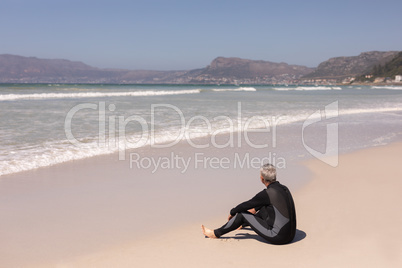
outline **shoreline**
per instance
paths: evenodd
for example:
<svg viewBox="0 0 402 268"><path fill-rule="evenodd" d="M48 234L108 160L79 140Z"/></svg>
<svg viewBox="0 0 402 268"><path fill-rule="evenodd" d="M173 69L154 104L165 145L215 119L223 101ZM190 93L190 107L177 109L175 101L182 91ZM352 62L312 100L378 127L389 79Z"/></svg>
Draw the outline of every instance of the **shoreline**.
<svg viewBox="0 0 402 268"><path fill-rule="evenodd" d="M33 83L21 82L0 82L0 86L15 85L77 85L93 85L97 86L122 85L133 85L156 86L162 86L166 85L173 86L177 85L178 86L240 86L273 86L284 85L284 83L272 84L258 84L240 83L236 84L208 83L66 83L44 82ZM348 84L350 83L332 83L334 84L322 83L313 84L309 83L286 83L287 85L296 86L313 86L318 85L325 86L323 85L331 86L336 85L340 86L361 85L374 86L378 85L383 86L389 85L390 86L398 86L402 85L402 82L396 82L380 82L376 83L372 82L359 82ZM315 78L318 79L332 79L330 78Z"/></svg>
<svg viewBox="0 0 402 268"><path fill-rule="evenodd" d="M222 149L230 152L231 151L240 149L243 145L247 146L246 137L252 144L267 144L269 150L276 151L277 145L271 145L276 142L276 133L277 129L292 129L301 132L300 124L307 119L300 119L268 127L268 134L267 136L251 133L251 138L249 133L245 134L245 130L230 132L219 133L214 136L213 135L209 135L191 138L191 143L204 145L203 144L211 145L212 138L216 139L216 143L226 144L229 136L234 141L233 146L227 146ZM111 159L115 158L116 160L120 155L119 149L115 151L103 153L76 159L65 160L44 166L39 166L31 169L23 170L11 173L0 174L0 181L19 174L26 174L40 170L59 166L68 165L72 163L80 163L80 161L87 161L91 159ZM339 112L338 118L342 118L350 116L363 115L379 115L386 112L400 112L399 109L392 108L380 110L364 112L360 111L346 112ZM160 143L154 146L148 145L133 149L131 148L125 148L123 151L126 156L133 152L137 152L148 154L149 151L158 151ZM193 147L188 140L182 139L173 146L172 147L178 146L180 148L188 147L187 148ZM356 148L347 148L346 150L350 152L364 148L377 146L383 144L371 144L363 147L361 145ZM390 137L390 142L395 142L402 139L402 137L394 136L396 137ZM266 130L263 128L258 128L257 131ZM238 141L242 145L238 146ZM276 155L279 152L275 152Z"/></svg>
<svg viewBox="0 0 402 268"><path fill-rule="evenodd" d="M250 167L231 169L202 167L198 169L193 166L183 174L180 169L162 169L152 173L150 169L134 169L129 167L128 159L119 162L117 153L78 160L9 175L0 179L0 210L5 220L0 223L0 229L4 230L1 236L5 242L0 245L0 250L5 256L0 256L0 264L16 264L43 267L51 267L94 254L99 258L98 252L109 254L111 249L125 245L123 251L135 244L138 251L142 252L142 244L147 244L150 251L158 242L162 245L171 244L171 236L179 236L183 239L201 235L198 224L201 221L209 227L219 227L234 202L243 201L261 189L260 181L256 180L260 168ZM310 185L314 179L307 165L298 163L307 156L287 158L302 148L301 141L293 142L298 139L299 132L295 132L300 126L296 124L279 129L282 138L273 152L282 150L285 145L293 149L283 156L289 161L287 167L279 170L280 177L279 181L290 187L292 192L298 193ZM168 156L174 151L178 155L189 158L198 152L209 158L222 158L227 157L231 160L236 154L243 155L247 154L258 159L266 156L267 151L248 147L193 149L183 141L172 148L156 149L145 147L137 151L126 151L126 157L131 152L138 152L143 157L161 157ZM260 135L251 136L251 141L268 144L272 137L265 135L262 139ZM224 144L228 134L217 135L217 144ZM297 235L301 241L310 234L302 228ZM188 250L185 245L174 245L172 250L179 246L180 250ZM227 191L221 191L234 183L236 187ZM184 234L178 234L177 227L187 230ZM201 144L211 138L196 139ZM27 263L20 259L21 253L28 259ZM256 236L250 235L251 239L245 240L255 241ZM151 257L149 252L143 252L144 256ZM43 248L36 248L39 240ZM310 159L305 161L312 162L320 160ZM386 146L395 146L395 142ZM161 217L167 221L160 222ZM287 136L291 132L295 136ZM159 235L165 239L160 241ZM193 243L185 239L185 243Z"/></svg>
<svg viewBox="0 0 402 268"><path fill-rule="evenodd" d="M198 224L191 224L156 235L151 235L136 242L102 252L91 254L59 263L57 267L109 267L114 264L123 267L141 266L152 267L168 266L181 267L204 267L208 266L233 267L233 265L264 265L268 257L270 265L279 265L283 267L336 267L344 266L365 267L377 267L383 265L397 267L402 264L402 258L399 251L402 246L401 216L395 214L402 199L399 194L402 187L400 180L402 173L396 167L402 159L398 153L402 148L401 142L341 155L339 168L332 168L316 160L309 160L303 163L313 172L313 180L297 191L293 191L297 212L298 223L296 237L290 245L277 246L266 243L251 231L246 229L233 232L219 239L204 239ZM226 214L222 216L204 219L202 223L210 227L219 227L224 221ZM337 178L341 178L343 182L333 181ZM377 164L380 168L374 167L373 163Z"/></svg>
<svg viewBox="0 0 402 268"><path fill-rule="evenodd" d="M0 209L2 220L0 226L2 241L0 245L0 264L8 267L41 265L50 262L50 267L54 267L55 263L95 252L100 252L116 246L143 239L148 234L162 233L176 226L185 226L201 220L205 217L216 217L225 212L233 196L243 199L260 187L259 183L252 178L258 177L258 169L252 166L234 169L225 169L193 166L183 173L178 169L161 169L152 174L152 169L140 169L130 168L128 158L124 161L119 161L116 154L89 158L4 176L0 181ZM197 152L208 158L233 158L235 154L248 154L257 160L265 155L266 151L246 147L234 148L193 149L186 144L181 143L172 148L157 149L143 148L139 151L143 157L160 157L169 156L172 150L183 157L191 157ZM283 170L283 174L296 174L301 177L294 181L295 188L303 186L306 170L292 162ZM228 193L220 191L234 181L240 186ZM225 139L226 135L221 135L216 140L221 141ZM187 211L193 211L190 215L182 214ZM19 258L22 253L24 259ZM160 218L167 219L161 222Z"/></svg>
<svg viewBox="0 0 402 268"><path fill-rule="evenodd" d="M0 152L3 156L5 163L0 168L0 181L4 175L11 174L23 170L60 163L66 161L100 155L101 154L109 154L116 150L111 137L115 137L115 134L105 136L106 146L98 146L101 136L97 134L102 126L97 127L96 117L93 117L93 123L82 131L82 135L76 136L79 140L84 139L84 149L72 146L66 139L66 133L63 133L63 127L62 122L68 117L57 109L59 103L66 112L71 109L71 105L85 101L91 102L99 99L99 105L96 104L99 110L98 121L108 118L102 128L106 130L114 125L110 123L120 117L117 112L107 113L110 117L106 117L106 110L101 117L101 103L109 99L104 97L86 99L85 95L88 90L84 90L84 95L75 100L74 94L81 91L77 89L75 93L70 91L68 99L63 99L55 100L55 104L46 97L40 102L33 101L25 103L24 99L15 103L13 102L5 101L3 109L6 113L4 119L8 127L4 132L11 137L11 145L7 145L7 139L2 144ZM189 127L193 127L190 132L194 130L194 135L208 135L203 127L203 123L201 119L197 119L195 110L190 107L186 106L187 101L182 100L208 100L217 97L217 104L225 103L227 97L232 98L232 103L223 109L217 108L216 113L228 115L229 120L219 119L213 126L214 132L218 131L227 132L237 131L239 126L236 120L239 116L240 112L247 117L243 122L247 120L246 125L254 115L260 115L270 119L269 124L290 124L294 121L299 120L298 122L305 121L317 109L323 110L328 104L325 99L339 102L338 113L339 117L354 115L360 116L365 114L378 116L387 113L389 114L401 112L397 102L392 97L394 96L399 97L401 91L397 90L380 93L372 91L367 98L364 97L364 101L354 100L349 103L350 95L355 96L349 89L344 92L338 93L342 91L317 92L312 94L321 103L319 106L309 104L308 99L311 93L298 92L294 97L293 93L279 92L274 92L271 90L260 90L262 91L250 94L246 93L230 94L215 92L211 95L212 90L206 94L197 94L196 97L181 96L167 97L176 106L185 111L186 117L196 118L195 123ZM13 121L13 106L25 105L32 106L29 110L33 115L38 114L35 120L45 122L47 116L40 108L49 104L49 108L53 110L58 116L53 118L55 124L51 124L55 129L48 133L42 130L47 128L46 124L40 125L43 127L30 127L28 123L23 123L21 127L16 122L19 120L25 122L23 115L16 107L15 119ZM166 135L164 128L159 129L154 137L159 142L175 139L179 130L187 126L180 126L178 122L173 124L167 123L170 135ZM112 102L120 101L125 103L120 109L134 114L136 108L130 108L133 104L129 104L130 101L140 104L142 99L131 99L125 102L125 98L112 98ZM128 138L136 139L138 135L144 132L138 124L134 121L129 124ZM164 101L165 97L144 98L147 105L137 108L148 116L147 112L152 112L148 107L149 102L154 102ZM373 105L363 105L365 101L372 102L371 95L377 96L377 94L383 96L385 105L379 105L374 102ZM266 110L259 100L261 94L270 103L271 97L274 102L273 106L267 105ZM257 118L249 126L261 127L265 123ZM35 137L34 133L31 138L29 132L25 133L24 129L28 130L32 128L37 129L32 133L39 132ZM76 122L85 121L84 112L76 117ZM286 109L282 110L280 103L284 103L284 108L290 107L289 114ZM43 90L47 96L46 89L37 89L39 96ZM55 95L57 91L56 87L52 87L51 93ZM95 110L93 111L85 111L93 116L97 114ZM231 129L226 128L227 124L234 124ZM363 94L359 92L356 96L366 96L363 90ZM298 113L291 112L295 106ZM253 101L258 109L252 108ZM294 102L299 103L299 100L301 105L294 106ZM244 102L243 109L238 103ZM14 131L18 131L19 135L13 135ZM119 128L126 125L118 123ZM114 133L123 134L115 129ZM172 110L172 115L176 116L176 112ZM206 109L203 113L210 114ZM320 114L316 114L314 116L319 118ZM210 118L208 122L214 123ZM378 122L384 122L387 120L380 120ZM214 105L219 108L222 105ZM325 118L321 114L321 119ZM11 118L9 123L7 118ZM164 118L158 117L158 120ZM188 124L190 122L185 118ZM245 97L244 101L241 96ZM372 121L368 117L368 121ZM391 102L386 102L385 99ZM259 111L264 111L259 114Z"/></svg>

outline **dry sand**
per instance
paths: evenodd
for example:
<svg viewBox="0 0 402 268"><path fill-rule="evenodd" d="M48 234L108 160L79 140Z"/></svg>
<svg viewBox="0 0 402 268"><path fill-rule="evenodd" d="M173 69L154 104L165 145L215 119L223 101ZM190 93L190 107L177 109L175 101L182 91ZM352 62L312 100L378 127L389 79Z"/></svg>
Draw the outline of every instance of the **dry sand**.
<svg viewBox="0 0 402 268"><path fill-rule="evenodd" d="M195 167L195 154L200 153L206 158L216 157L220 158L231 157L232 165L235 152L240 155L248 154L257 160L266 155L266 150L255 150L246 146L239 148L210 148L197 150L184 144L178 144L171 148L142 148L132 152L141 153L142 159L169 157L172 152L187 160L192 157L192 164L186 172L179 168L158 169L154 174L152 168L130 167L129 157L124 161L119 161L117 154L95 157L4 176L0 177L0 267L54 267L58 264L97 252L110 252L111 249L120 248L124 245L128 247L146 238L169 232L176 227L187 228L194 223L199 223L225 215L234 202L248 198L263 187L259 181L259 164L254 167L221 168L215 165ZM290 162L285 169L281 169L282 182L294 189L303 185L303 177L308 178L306 168Z"/></svg>
<svg viewBox="0 0 402 268"><path fill-rule="evenodd" d="M293 193L297 210L298 229L295 241L289 245L277 246L266 243L250 230L241 230L228 234L220 239L207 239L202 235L200 227L201 223L213 229L223 224L227 215L210 220L206 214L203 222L184 226L155 235L150 234L134 243L73 259L58 262L57 267L250 267L254 266L297 267L402 267L402 218L400 206L402 202L402 170L400 166L402 162L402 144L398 143L364 150L341 156L338 168L333 168L317 160L308 161L306 165L313 173L314 179L301 189Z"/></svg>

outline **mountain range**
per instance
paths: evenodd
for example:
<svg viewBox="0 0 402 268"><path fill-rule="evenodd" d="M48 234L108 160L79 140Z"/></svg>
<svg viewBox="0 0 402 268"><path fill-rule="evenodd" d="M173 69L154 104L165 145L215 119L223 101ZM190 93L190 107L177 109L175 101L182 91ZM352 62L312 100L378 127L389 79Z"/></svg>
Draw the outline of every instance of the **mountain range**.
<svg viewBox="0 0 402 268"><path fill-rule="evenodd" d="M364 52L357 56L345 57L335 57L323 62L319 64L315 71L311 73L304 76L303 78L337 79L335 80L343 79L349 77L353 77L358 76L364 74L370 73L372 69L375 65L383 65L390 61L398 55L398 51L388 51L386 52L372 51L370 52Z"/></svg>
<svg viewBox="0 0 402 268"><path fill-rule="evenodd" d="M383 52L373 51L361 53L357 56L332 58L322 63L316 68L311 68L299 65L290 65L286 63L278 63L266 61L219 57L215 59L207 67L193 70L173 71L133 70L111 69L102 69L90 66L80 62L61 59L41 59L34 57L26 57L6 54L0 55L0 83L127 83L144 83L201 84L265 84L288 83L298 83L304 80L325 79L342 79L349 76L361 75L378 65L383 65L395 58L398 52L393 51Z"/></svg>

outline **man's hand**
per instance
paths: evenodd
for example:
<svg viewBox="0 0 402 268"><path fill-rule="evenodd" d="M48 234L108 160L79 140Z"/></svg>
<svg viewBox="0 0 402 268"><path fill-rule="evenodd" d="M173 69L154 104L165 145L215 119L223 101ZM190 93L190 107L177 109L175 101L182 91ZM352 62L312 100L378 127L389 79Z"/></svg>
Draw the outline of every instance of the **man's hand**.
<svg viewBox="0 0 402 268"><path fill-rule="evenodd" d="M256 212L255 208L253 208L251 209L247 211L253 214L256 214Z"/></svg>

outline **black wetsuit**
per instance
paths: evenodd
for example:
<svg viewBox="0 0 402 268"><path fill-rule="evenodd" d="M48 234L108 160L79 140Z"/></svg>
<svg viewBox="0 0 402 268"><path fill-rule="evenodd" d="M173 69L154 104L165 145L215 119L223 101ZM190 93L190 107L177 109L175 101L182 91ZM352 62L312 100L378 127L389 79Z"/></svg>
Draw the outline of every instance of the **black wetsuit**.
<svg viewBox="0 0 402 268"><path fill-rule="evenodd" d="M234 217L219 229L214 230L215 236L219 237L242 226L248 225L258 234L271 243L276 244L284 244L289 243L294 239L296 228L296 217L295 208L292 196L287 187L276 181L268 185L268 187L260 192L251 199L238 205L229 212ZM257 214L252 214L246 210L256 208Z"/></svg>

